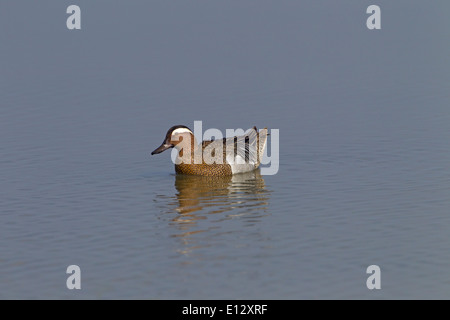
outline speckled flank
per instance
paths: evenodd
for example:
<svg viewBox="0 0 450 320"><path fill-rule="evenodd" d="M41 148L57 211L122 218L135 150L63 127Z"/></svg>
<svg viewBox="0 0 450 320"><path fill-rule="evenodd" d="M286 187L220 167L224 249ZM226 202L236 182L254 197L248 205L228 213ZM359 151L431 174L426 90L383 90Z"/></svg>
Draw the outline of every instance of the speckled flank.
<svg viewBox="0 0 450 320"><path fill-rule="evenodd" d="M214 176L223 176L232 175L231 165L227 164L185 164L181 164L175 165L175 169L176 173L195 175Z"/></svg>

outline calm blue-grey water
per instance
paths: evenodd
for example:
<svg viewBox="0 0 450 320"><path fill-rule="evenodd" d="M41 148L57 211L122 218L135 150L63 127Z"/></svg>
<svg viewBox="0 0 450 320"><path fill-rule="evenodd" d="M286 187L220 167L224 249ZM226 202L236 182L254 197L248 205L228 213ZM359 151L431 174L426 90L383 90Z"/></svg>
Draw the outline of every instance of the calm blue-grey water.
<svg viewBox="0 0 450 320"><path fill-rule="evenodd" d="M66 9L73 1L1 1L0 5L0 299L108 299L131 298L160 299L347 299L450 298L450 26L448 1L235 1L75 1L81 7L81 30L66 29ZM195 120L203 120L203 129L266 127L280 130L280 168L275 176L252 174L219 179L176 176L168 152L153 156L149 153L161 143L169 126L181 123L192 128ZM366 8L373 3L381 7L381 30L366 29ZM81 267L81 290L66 289L66 267L75 264ZM366 289L366 267L375 264L381 268L381 290Z"/></svg>

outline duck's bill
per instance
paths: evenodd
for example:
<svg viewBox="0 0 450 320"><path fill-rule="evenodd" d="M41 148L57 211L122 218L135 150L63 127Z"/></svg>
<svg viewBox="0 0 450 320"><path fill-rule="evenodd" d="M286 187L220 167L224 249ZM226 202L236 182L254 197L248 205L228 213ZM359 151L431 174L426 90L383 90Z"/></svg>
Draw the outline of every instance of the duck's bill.
<svg viewBox="0 0 450 320"><path fill-rule="evenodd" d="M156 149L151 153L151 155L158 154L166 150L174 147L174 145L170 144L166 144L164 143Z"/></svg>

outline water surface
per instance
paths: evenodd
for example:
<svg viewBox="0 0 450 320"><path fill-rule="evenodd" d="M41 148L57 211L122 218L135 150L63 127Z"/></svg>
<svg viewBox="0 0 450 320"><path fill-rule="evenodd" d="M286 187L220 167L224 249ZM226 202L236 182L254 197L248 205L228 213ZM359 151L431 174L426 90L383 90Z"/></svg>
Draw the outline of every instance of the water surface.
<svg viewBox="0 0 450 320"><path fill-rule="evenodd" d="M367 1L215 1L169 1L77 1L82 10L82 30L70 31L65 28L67 1L18 1L0 3L0 195L0 298L65 299L108 299L131 298L166 299L337 299L450 298L450 63L450 21L445 14L450 8L446 1L376 1L382 10L382 30L370 31L365 27ZM193 127L194 120L203 120L203 129L266 127L280 130L280 171L274 176L262 176L257 172L229 178L188 177L175 175L169 152L150 157L150 152L160 144L168 128L178 123ZM66 268L73 263L82 269L82 290L70 292L66 287ZM366 266L380 265L383 289L370 291L366 286Z"/></svg>

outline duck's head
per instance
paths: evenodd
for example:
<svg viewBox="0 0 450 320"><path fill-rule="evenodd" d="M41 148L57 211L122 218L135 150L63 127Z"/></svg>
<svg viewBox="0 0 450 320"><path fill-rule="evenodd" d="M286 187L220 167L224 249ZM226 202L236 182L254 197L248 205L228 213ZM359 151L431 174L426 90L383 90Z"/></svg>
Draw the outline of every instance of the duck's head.
<svg viewBox="0 0 450 320"><path fill-rule="evenodd" d="M168 131L162 144L151 153L152 155L160 153L168 149L176 147L178 149L186 144L191 145L194 141L194 136L191 130L187 127L183 125L178 125L171 127Z"/></svg>

